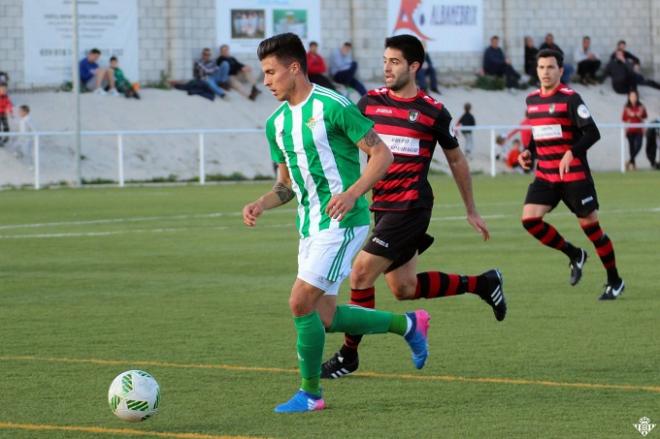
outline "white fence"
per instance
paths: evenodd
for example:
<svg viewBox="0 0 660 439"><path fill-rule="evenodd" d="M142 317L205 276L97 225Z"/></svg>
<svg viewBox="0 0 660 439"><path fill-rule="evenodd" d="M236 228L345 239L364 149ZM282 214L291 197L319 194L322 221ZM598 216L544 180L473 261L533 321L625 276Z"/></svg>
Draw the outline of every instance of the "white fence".
<svg viewBox="0 0 660 439"><path fill-rule="evenodd" d="M91 137L114 136L116 140L117 174L118 187L125 187L124 168L124 138L130 136L161 135L165 136L180 135L197 135L198 141L198 168L199 184L203 186L206 182L205 159L205 134L255 134L264 133L263 129L188 129L182 130L102 131L81 131L81 137ZM25 133L7 132L0 132L0 137L33 137L32 147L33 153L34 181L33 185L35 189L40 189L41 185L40 178L40 139L45 136L72 136L76 133L72 131L42 131ZM468 131L489 131L490 137L490 176L495 177L497 173L496 161L496 153L497 149L496 138L497 133L518 129L532 129L528 126L512 125L484 125L471 127L463 126L459 130ZM609 124L599 124L599 129L620 129L620 146L619 150L620 162L620 172L626 173L626 141L625 128L660 128L660 123L648 124L633 124L611 123Z"/></svg>

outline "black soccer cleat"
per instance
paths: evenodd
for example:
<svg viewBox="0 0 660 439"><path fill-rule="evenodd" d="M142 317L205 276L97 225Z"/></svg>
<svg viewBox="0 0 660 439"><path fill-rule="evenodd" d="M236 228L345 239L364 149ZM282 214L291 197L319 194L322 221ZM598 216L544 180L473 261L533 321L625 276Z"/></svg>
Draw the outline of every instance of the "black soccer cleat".
<svg viewBox="0 0 660 439"><path fill-rule="evenodd" d="M599 298L599 300L614 300L618 298L623 292L625 288L624 280L620 279L617 283L607 283L604 288L602 295Z"/></svg>
<svg viewBox="0 0 660 439"><path fill-rule="evenodd" d="M495 317L499 321L504 320L507 312L507 307L503 289L503 278L499 269L492 269L482 274L486 278L488 285L488 289L484 292L480 292L479 297L492 307Z"/></svg>
<svg viewBox="0 0 660 439"><path fill-rule="evenodd" d="M585 263L586 263L588 255L587 255L586 251L580 248L578 249L580 253L577 258L571 258L569 263L570 273L570 277L569 282L571 286L575 286L580 280L582 276L582 271Z"/></svg>
<svg viewBox="0 0 660 439"><path fill-rule="evenodd" d="M337 379L353 373L358 369L359 363L359 358L356 351L355 358L351 361L339 353L341 352L336 352L331 358L322 364L321 369L321 378L326 379Z"/></svg>

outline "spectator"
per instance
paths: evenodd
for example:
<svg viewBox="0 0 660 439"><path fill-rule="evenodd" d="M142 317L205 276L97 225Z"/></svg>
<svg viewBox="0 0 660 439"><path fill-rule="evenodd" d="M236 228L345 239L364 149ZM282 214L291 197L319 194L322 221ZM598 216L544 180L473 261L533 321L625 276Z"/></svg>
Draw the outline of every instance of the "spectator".
<svg viewBox="0 0 660 439"><path fill-rule="evenodd" d="M4 132L10 132L8 118L12 115L13 111L13 106L12 102L7 93L7 86L3 84L0 84L0 129ZM5 136L0 138L0 147L2 147L9 141L9 137Z"/></svg>
<svg viewBox="0 0 660 439"><path fill-rule="evenodd" d="M616 47L615 51L610 55L610 60L617 58L617 52L622 50L625 61L635 66L641 67L641 63L639 58L626 50L627 44L625 40L619 40Z"/></svg>
<svg viewBox="0 0 660 439"><path fill-rule="evenodd" d="M539 86L539 80L536 68L536 56L539 50L535 47L533 38L530 36L525 36L524 39L525 52L524 53L524 66L525 72L529 77L529 84L535 86Z"/></svg>
<svg viewBox="0 0 660 439"><path fill-rule="evenodd" d="M334 51L331 57L330 64L330 70L333 80L338 83L355 89L361 96L365 95L367 91L364 85L360 81L355 78L358 66L357 62L353 60L351 52L352 52L352 44L349 42L345 42L342 46Z"/></svg>
<svg viewBox="0 0 660 439"><path fill-rule="evenodd" d="M318 52L318 43L314 41L309 43L309 49L307 53L307 65L308 77L311 82L330 89L335 90L335 88L328 77L324 76L327 69L324 59Z"/></svg>
<svg viewBox="0 0 660 439"><path fill-rule="evenodd" d="M224 44L220 46L220 55L217 60L217 64L219 67L222 63L227 62L229 66L229 84L230 88L235 89L237 92L251 100L254 101L261 92L256 86L256 81L253 76L251 67L241 63L234 57L230 55L230 49L228 45ZM244 82L248 85L249 91L245 90Z"/></svg>
<svg viewBox="0 0 660 439"><path fill-rule="evenodd" d="M654 127L646 129L646 154L652 168L660 170L660 162L656 160L658 147L658 140L660 137L660 128ZM655 119L650 123L656 124L660 124L660 119Z"/></svg>
<svg viewBox="0 0 660 439"><path fill-rule="evenodd" d="M26 136L21 136L16 139L16 149L15 153L18 158L30 161L32 160L32 146L31 139ZM33 127L30 120L30 108L26 105L21 105L18 110L18 132L22 133L26 133L34 131Z"/></svg>
<svg viewBox="0 0 660 439"><path fill-rule="evenodd" d="M417 72L416 77L416 82L420 89L427 93L429 86L432 92L440 94L437 81L436 71L430 57L429 53L425 49L425 56L424 63L420 67ZM424 48L426 49L426 45L423 41Z"/></svg>
<svg viewBox="0 0 660 439"><path fill-rule="evenodd" d="M123 71L118 65L118 61L117 57L113 56L110 59L110 68L113 72L115 80L116 87L119 92L124 94L126 98L132 98L141 99L138 93L135 89L133 85L124 75Z"/></svg>
<svg viewBox="0 0 660 439"><path fill-rule="evenodd" d="M492 36L490 40L490 46L484 51L483 68L485 74L500 77L505 76L506 88L514 88L518 86L518 81L521 77L519 73L512 67L509 59L505 57L503 50L499 46L499 36Z"/></svg>
<svg viewBox="0 0 660 439"><path fill-rule="evenodd" d="M643 123L647 117L647 113L646 109L639 99L638 92L635 90L631 90L628 94L628 99L624 107L622 117L622 121L626 123L632 123L636 124ZM643 128L633 127L626 128L626 135L628 139L630 159L626 165L627 170L636 170L636 166L635 159L642 147L643 135Z"/></svg>
<svg viewBox="0 0 660 439"><path fill-rule="evenodd" d="M590 84L595 84L598 82L596 78L596 73L601 66L601 62L598 56L591 48L591 41L589 36L583 36L581 47L577 47L574 54L574 59L577 64L577 72L580 77L580 82L585 85Z"/></svg>
<svg viewBox="0 0 660 439"><path fill-rule="evenodd" d="M468 102L464 104L464 114L460 118L458 122L457 127L472 127L476 125L475 119L471 112L471 104ZM473 139L474 135L473 131L464 129L460 131L465 139L465 153L466 157L470 158L474 145L474 141Z"/></svg>
<svg viewBox="0 0 660 439"><path fill-rule="evenodd" d="M522 144L520 139L516 138L512 142L511 146L509 150L506 154L505 163L510 171L518 171L523 172L518 161L518 157L523 150Z"/></svg>
<svg viewBox="0 0 660 439"><path fill-rule="evenodd" d="M552 33L548 33L545 37L544 42L539 48L539 50L550 49L557 51L563 55L565 55L563 51L554 41L554 37ZM570 81L575 69L573 65L569 64L564 61L563 66L564 71L561 78L561 82L567 85Z"/></svg>
<svg viewBox="0 0 660 439"><path fill-rule="evenodd" d="M115 84L115 79L112 70L108 68L101 68L97 63L101 55L101 51L96 48L92 48L88 53L86 57L79 62L79 70L80 80L85 90L94 92L99 95L107 95L106 88L109 88L109 95L116 96L119 94L116 89Z"/></svg>
<svg viewBox="0 0 660 439"><path fill-rule="evenodd" d="M211 48L204 48L201 54L201 58L194 62L193 75L196 80L200 80L207 84L210 89L218 96L223 99L226 95L225 89L229 89L229 83L228 83L230 67L229 63L226 61L216 64L211 58Z"/></svg>
<svg viewBox="0 0 660 439"><path fill-rule="evenodd" d="M0 72L0 85L3 85L8 86L9 82L9 76L7 72L1 71Z"/></svg>

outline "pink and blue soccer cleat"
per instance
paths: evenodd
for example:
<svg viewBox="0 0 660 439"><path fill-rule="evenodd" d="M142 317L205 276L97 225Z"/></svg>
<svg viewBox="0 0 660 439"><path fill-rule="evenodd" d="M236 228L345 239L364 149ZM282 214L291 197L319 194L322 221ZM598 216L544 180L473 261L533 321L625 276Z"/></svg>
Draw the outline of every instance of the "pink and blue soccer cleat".
<svg viewBox="0 0 660 439"><path fill-rule="evenodd" d="M322 396L318 396L312 395L300 389L290 400L277 406L274 410L275 413L298 413L322 410L325 408L325 403Z"/></svg>
<svg viewBox="0 0 660 439"><path fill-rule="evenodd" d="M412 359L413 363L418 370L424 367L428 354L428 331L430 316L428 312L424 310L417 310L413 312L407 312L406 315L412 320L412 326L408 334L404 336L412 351Z"/></svg>

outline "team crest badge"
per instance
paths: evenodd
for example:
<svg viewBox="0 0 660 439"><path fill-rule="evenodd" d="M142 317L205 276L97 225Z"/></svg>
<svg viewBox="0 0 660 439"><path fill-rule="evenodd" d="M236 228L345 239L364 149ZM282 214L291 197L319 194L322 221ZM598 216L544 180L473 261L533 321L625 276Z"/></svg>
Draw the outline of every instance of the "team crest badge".
<svg viewBox="0 0 660 439"><path fill-rule="evenodd" d="M549 112L550 114L554 114L555 110L555 104L553 103L554 104L550 104L549 108Z"/></svg>
<svg viewBox="0 0 660 439"><path fill-rule="evenodd" d="M408 119L410 123L416 122L419 116L419 111L415 110L410 110L409 113Z"/></svg>
<svg viewBox="0 0 660 439"><path fill-rule="evenodd" d="M305 124L311 130L313 130L315 127L317 123L317 121L312 115L312 118L311 116Z"/></svg>

